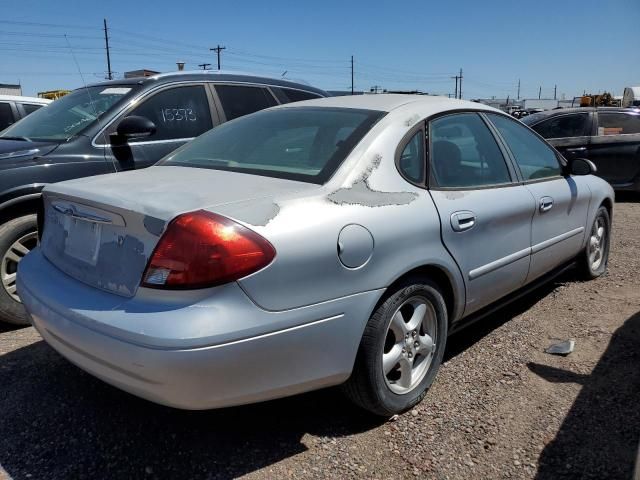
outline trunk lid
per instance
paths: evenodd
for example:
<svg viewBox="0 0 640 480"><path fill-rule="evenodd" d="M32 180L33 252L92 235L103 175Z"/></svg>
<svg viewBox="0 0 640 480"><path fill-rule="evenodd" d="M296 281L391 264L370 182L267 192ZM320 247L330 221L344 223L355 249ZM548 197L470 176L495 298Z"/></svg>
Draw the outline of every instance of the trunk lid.
<svg viewBox="0 0 640 480"><path fill-rule="evenodd" d="M184 167L160 166L136 171L78 179L48 186L44 191L44 229L41 241L42 253L60 270L82 282L127 297L135 295L148 261L168 222L181 213L202 209L214 211L223 206L248 201L258 207L262 200L271 205L274 198L306 189L317 189L317 185L280 179L230 172Z"/></svg>

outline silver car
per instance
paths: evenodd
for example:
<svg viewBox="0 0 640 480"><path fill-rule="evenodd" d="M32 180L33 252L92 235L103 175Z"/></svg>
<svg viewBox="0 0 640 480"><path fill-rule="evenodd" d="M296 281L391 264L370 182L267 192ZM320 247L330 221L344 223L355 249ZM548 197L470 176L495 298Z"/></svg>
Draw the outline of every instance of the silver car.
<svg viewBox="0 0 640 480"><path fill-rule="evenodd" d="M424 397L441 363L448 335L575 262L589 279L601 275L607 266L613 197L611 186L593 175L593 164L577 158L569 164L532 130L498 110L475 103L428 96L369 95L315 100L276 107L223 124L169 155L151 169L80 179L47 186L42 199L40 245L19 263L18 290L37 330L52 347L81 368L122 389L155 402L184 409L207 409L255 402L339 384L356 403L376 414L389 415L409 409Z"/></svg>

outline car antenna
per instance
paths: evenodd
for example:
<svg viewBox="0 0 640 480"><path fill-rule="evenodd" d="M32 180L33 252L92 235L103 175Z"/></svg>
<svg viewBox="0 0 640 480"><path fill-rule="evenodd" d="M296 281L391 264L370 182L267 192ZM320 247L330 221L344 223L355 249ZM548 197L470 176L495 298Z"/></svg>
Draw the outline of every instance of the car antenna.
<svg viewBox="0 0 640 480"><path fill-rule="evenodd" d="M101 130L101 125L99 115L97 111L92 97L80 68L80 67L73 49L70 43L66 34L63 35L65 39L72 56L78 72L82 81L84 89L85 89L90 100L91 106L95 115L97 123ZM117 168L115 162L112 157L112 164L115 172L117 172ZM106 149L103 153L106 162L107 161L106 154Z"/></svg>

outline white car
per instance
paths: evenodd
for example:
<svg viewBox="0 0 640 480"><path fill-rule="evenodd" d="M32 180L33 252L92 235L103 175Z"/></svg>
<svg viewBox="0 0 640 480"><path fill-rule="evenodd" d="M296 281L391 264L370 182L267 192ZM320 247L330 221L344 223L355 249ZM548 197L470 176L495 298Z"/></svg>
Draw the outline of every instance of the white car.
<svg viewBox="0 0 640 480"><path fill-rule="evenodd" d="M4 95L0 95L0 131L1 131L42 107L52 102L51 100L35 97Z"/></svg>

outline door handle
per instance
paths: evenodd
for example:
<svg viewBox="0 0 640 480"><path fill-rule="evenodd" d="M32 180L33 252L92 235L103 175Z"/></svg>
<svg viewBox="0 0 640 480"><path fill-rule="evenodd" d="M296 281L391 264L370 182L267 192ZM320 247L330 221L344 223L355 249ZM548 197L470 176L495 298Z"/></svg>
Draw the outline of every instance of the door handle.
<svg viewBox="0 0 640 480"><path fill-rule="evenodd" d="M577 147L573 148L567 148L566 147L565 152L572 154L577 154L584 153L588 150L587 149L586 147Z"/></svg>
<svg viewBox="0 0 640 480"><path fill-rule="evenodd" d="M540 200L539 209L541 213L543 213L549 211L553 206L553 198L546 196L548 197L542 197Z"/></svg>
<svg viewBox="0 0 640 480"><path fill-rule="evenodd" d="M461 211L455 212L451 215L451 225L453 230L457 232L462 232L473 228L476 222L476 216L473 212L469 211Z"/></svg>

